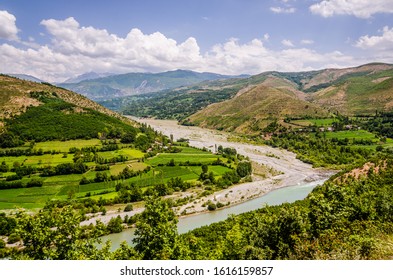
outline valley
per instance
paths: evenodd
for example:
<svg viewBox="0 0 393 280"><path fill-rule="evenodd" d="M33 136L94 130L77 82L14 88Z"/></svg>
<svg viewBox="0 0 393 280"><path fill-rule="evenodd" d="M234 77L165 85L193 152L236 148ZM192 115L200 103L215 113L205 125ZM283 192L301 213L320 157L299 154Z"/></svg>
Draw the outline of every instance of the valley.
<svg viewBox="0 0 393 280"><path fill-rule="evenodd" d="M391 239L389 213L391 198L388 183L393 145L390 100L391 65L371 64L344 70L329 70L295 73L268 72L246 78L222 79L138 97L133 106L139 110L138 116L158 116L172 120L120 115L82 96L50 84L25 81L3 75L0 80L3 91L0 101L2 106L0 142L0 198L1 222L5 225L2 239L9 243L0 253L21 257L12 244L22 239L26 242L39 236L33 236L25 229L39 225L32 219L38 219L54 228L67 214L81 236L90 236L89 242L96 242L98 237L135 227L135 241L142 235L140 231L152 221L171 227L176 246L182 246L182 251L170 250L173 258L245 258L248 253L242 249L250 247L252 258L260 258L258 251L272 258L306 258L303 254L320 241L323 258L330 258L332 253L320 235L335 239L330 230L333 222L350 227L350 232L340 232L340 237L349 250L341 253L344 259L354 254L360 258L385 258L392 249L383 242ZM277 206L252 207L249 213L243 208L274 190L303 188L311 185L298 201L288 192L288 201L283 196ZM201 228L182 226L181 235L176 232L177 217L205 217L225 209L236 209L242 207L226 220L202 219ZM97 251L111 258L118 258L118 254L126 254L128 258L150 258L142 247L117 244L117 250L109 253L107 245ZM234 229L244 245L237 252L232 251L228 239ZM369 251L359 251L365 244L368 235L375 243ZM253 230L253 223L267 224L267 232ZM286 239L286 226L298 239ZM350 243L353 233L365 242ZM272 230L278 227L281 234L271 240ZM259 231L267 236L248 240L245 236L259 235ZM188 239L196 240L199 245L191 250ZM362 209L362 200L368 200L372 208ZM21 253L36 258L30 247ZM326 216L325 206L334 210L332 216ZM365 184L374 190L359 189L359 184ZM381 186L381 192L375 192L374 186ZM343 209L352 214L337 214ZM360 233L363 226L369 233ZM295 247L305 243L308 248ZM148 217L163 217L157 221ZM296 220L282 223L281 219ZM376 250L383 246L383 254ZM319 221L324 216L329 222ZM202 248L213 248L209 253ZM52 215L58 218L47 221ZM263 248L254 242L264 243ZM311 253L313 259L319 253Z"/></svg>

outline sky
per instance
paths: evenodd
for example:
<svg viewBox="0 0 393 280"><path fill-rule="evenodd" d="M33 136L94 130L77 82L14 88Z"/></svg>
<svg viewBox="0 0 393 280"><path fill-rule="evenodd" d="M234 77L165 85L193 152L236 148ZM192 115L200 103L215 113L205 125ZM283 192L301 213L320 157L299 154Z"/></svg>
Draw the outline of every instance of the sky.
<svg viewBox="0 0 393 280"><path fill-rule="evenodd" d="M60 82L87 72L107 73L160 72L179 69L235 75L242 74L256 74L266 71L283 71L287 72L350 67L372 62L393 63L393 0L167 0L163 1L143 0L68 0L64 1L42 0L0 0L0 73L28 74L50 82Z"/></svg>

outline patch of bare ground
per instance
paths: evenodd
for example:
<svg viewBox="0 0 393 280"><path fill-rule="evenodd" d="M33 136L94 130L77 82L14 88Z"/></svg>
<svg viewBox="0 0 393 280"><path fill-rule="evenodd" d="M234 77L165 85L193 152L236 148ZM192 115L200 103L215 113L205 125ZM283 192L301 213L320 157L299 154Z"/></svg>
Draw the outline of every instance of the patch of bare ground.
<svg viewBox="0 0 393 280"><path fill-rule="evenodd" d="M386 161L383 162L377 165L375 163L369 162L358 168L356 168L350 171L335 179L334 181L344 182L348 180L350 178L356 179L357 180L367 176L371 172L377 174L379 173L382 168L382 170L386 169Z"/></svg>
<svg viewBox="0 0 393 280"><path fill-rule="evenodd" d="M379 78L371 81L376 84L377 84L382 82L386 80L392 78L390 77L383 77Z"/></svg>
<svg viewBox="0 0 393 280"><path fill-rule="evenodd" d="M24 113L27 109L28 107L33 106L38 106L42 103L37 100L29 97L27 96L22 95L18 96L11 96L7 105L4 105L3 108L2 112L0 113L0 117L5 118L10 118L10 117Z"/></svg>
<svg viewBox="0 0 393 280"><path fill-rule="evenodd" d="M257 86L254 85L250 85L246 87L241 89L242 90L239 90L235 96L236 97L240 96L245 93L251 90Z"/></svg>
<svg viewBox="0 0 393 280"><path fill-rule="evenodd" d="M393 107L393 100L388 102L385 104L385 110L391 110Z"/></svg>

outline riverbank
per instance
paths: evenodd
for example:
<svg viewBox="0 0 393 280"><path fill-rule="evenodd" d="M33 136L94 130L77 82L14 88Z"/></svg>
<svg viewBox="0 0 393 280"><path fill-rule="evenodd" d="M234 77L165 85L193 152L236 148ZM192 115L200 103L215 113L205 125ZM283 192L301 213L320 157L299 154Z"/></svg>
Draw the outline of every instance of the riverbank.
<svg viewBox="0 0 393 280"><path fill-rule="evenodd" d="M205 148L214 152L217 146L229 147L236 149L238 153L249 158L253 163L263 166L268 169L272 170L269 176L263 177L256 175L253 176L253 181L232 186L228 188L200 198L198 198L198 190L193 190L175 195L174 198L194 197L191 201L184 205L173 208L178 216L184 216L203 213L209 211L206 204L210 201L215 204L219 203L220 206L229 207L260 197L274 190L291 186L301 185L318 181L325 180L335 173L333 171L321 169L314 169L311 165L304 163L297 159L295 154L288 151L267 146L259 146L228 141L230 134L223 132L196 127L182 126L178 125L176 121L167 120L145 119L132 119L149 125L156 130L170 137L172 135L175 140L182 138L188 139L191 146L199 148ZM99 214L81 223L87 225L99 220L106 224L113 218L119 216L123 219L127 215L129 217L143 211L142 207L129 212L109 211L103 216Z"/></svg>
<svg viewBox="0 0 393 280"><path fill-rule="evenodd" d="M174 120L140 119L132 117L131 118L139 122L149 125L156 130L168 136L172 136L174 140L182 138L188 139L191 146L199 148L205 148L215 152L216 147L220 146L232 148L236 149L238 153L249 158L252 162L274 171L267 177L253 176L253 182L243 183L215 193L208 196L189 203L176 209L177 213L191 214L207 211L205 204L208 200L225 205L234 205L263 195L273 190L280 188L308 183L325 179L333 175L334 171L322 169L315 169L309 164L302 162L296 158L296 154L282 149L273 148L269 146L260 146L229 141L233 137L230 133L190 126L181 126Z"/></svg>
<svg viewBox="0 0 393 280"><path fill-rule="evenodd" d="M272 178L262 180L261 178L257 178L257 181L238 184L204 197L195 199L184 205L176 207L173 210L180 219L192 215L202 214L210 211L207 207L207 202L212 201L214 204L221 203L223 209L234 206L263 196L275 190L290 186L284 185L281 180ZM98 219L104 224L108 224L111 219L120 216L123 220L126 216L130 217L143 212L145 208L141 207L128 212L118 211L117 210L109 211L104 215L98 213L91 217L91 218L81 222L81 225L95 224ZM334 174L331 171L319 170L319 174L311 179L313 180L305 180L302 184L317 182L325 180ZM175 197L179 198L194 195L194 192L188 192ZM292 186L301 185L300 183L289 185Z"/></svg>

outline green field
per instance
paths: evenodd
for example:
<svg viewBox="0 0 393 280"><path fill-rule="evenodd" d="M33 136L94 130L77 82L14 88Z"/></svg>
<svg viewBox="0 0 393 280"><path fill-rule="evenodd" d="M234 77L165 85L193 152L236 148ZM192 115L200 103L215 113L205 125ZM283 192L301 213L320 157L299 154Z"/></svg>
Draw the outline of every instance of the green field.
<svg viewBox="0 0 393 280"><path fill-rule="evenodd" d="M228 167L208 165L220 158L225 162L224 158L199 149L181 146L181 153L161 153L143 162L144 153L138 150L127 147L117 150L97 153L101 158L108 159L122 155L127 157L128 161L110 165L110 170L102 171L108 175L118 175L127 167L134 171L143 171L147 166L151 166L151 170L138 176L123 180L128 183L134 183L144 189L154 185L167 182L172 178L178 177L185 181L196 181L202 171L201 166L178 166L179 163L207 164L210 171L217 177L232 170ZM93 182L97 173L94 169L96 164L92 162L86 162L89 170L83 174L58 175L47 177L41 177L37 174L22 177L22 181L26 183L35 177L40 178L44 182L42 187L0 190L0 210L20 208L33 209L42 208L48 200L56 199L65 200L71 196L78 199L88 196L94 199L102 198L112 198L116 196L115 186L120 181ZM0 162L4 161L11 169L16 161L23 166L43 167L49 165L55 166L64 163L73 163L74 154L67 153L71 147L100 147L102 142L97 139L90 140L60 141L43 142L35 144L35 148L47 151L61 151L67 154L49 154L30 156L8 157L0 157ZM4 180L8 176L17 174L10 171L5 173L0 173L0 180ZM92 182L84 185L79 184L83 177ZM166 166L173 158L176 166Z"/></svg>
<svg viewBox="0 0 393 280"><path fill-rule="evenodd" d="M344 139L346 138L350 140L355 139L373 140L377 140L377 139L374 134L365 130L356 130L354 131L350 130L348 131L326 132L324 135L329 139L334 138L340 139Z"/></svg>
<svg viewBox="0 0 393 280"><path fill-rule="evenodd" d="M51 151L53 150L63 152L68 152L70 148L75 147L79 149L86 147L102 147L101 141L98 139L91 139L87 140L79 140L59 141L39 142L35 144L34 148L37 149L41 149L44 151Z"/></svg>
<svg viewBox="0 0 393 280"><path fill-rule="evenodd" d="M338 120L334 118L325 118L323 119L310 119L294 120L290 121L290 125L291 124L302 126L315 126L319 127L326 126L331 126L333 123L334 122Z"/></svg>
<svg viewBox="0 0 393 280"><path fill-rule="evenodd" d="M0 157L0 162L6 161L6 165L7 164L12 166L15 162L17 162L23 165L28 166L40 166L53 165L57 165L62 163L73 162L73 160L72 155L67 155L67 157L63 157L63 154L44 154L46 155L34 156L30 156L8 157Z"/></svg>
<svg viewBox="0 0 393 280"><path fill-rule="evenodd" d="M181 163L191 162L192 163L209 164L221 157L207 152L195 149L190 150L190 147L179 153L166 153L160 154L146 161L149 164L154 166L162 164L165 165L169 163L173 159L176 164Z"/></svg>
<svg viewBox="0 0 393 280"><path fill-rule="evenodd" d="M387 137L385 142L381 142L379 138L373 133L369 132L365 130L356 130L354 131L346 131L328 132L324 132L323 134L327 139L331 139L335 138L340 140L347 139L352 143L353 143L353 141L361 140L365 140L370 141L373 143L370 145L351 144L351 147L355 147L371 149L375 150L378 146L382 146L384 148L393 148L393 139Z"/></svg>
<svg viewBox="0 0 393 280"><path fill-rule="evenodd" d="M121 155L124 156L128 157L129 159L142 158L144 155L144 153L138 150L129 148L124 148L120 150L102 152L98 152L98 155L103 158L106 159L108 159L116 157Z"/></svg>

